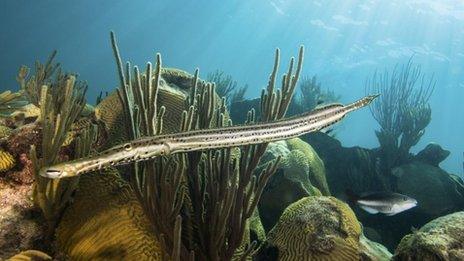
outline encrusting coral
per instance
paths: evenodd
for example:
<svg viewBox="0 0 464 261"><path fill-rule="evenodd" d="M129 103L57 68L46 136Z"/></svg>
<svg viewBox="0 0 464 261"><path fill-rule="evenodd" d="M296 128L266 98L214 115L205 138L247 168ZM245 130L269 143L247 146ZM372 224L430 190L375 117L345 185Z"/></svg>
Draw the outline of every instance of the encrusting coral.
<svg viewBox="0 0 464 261"><path fill-rule="evenodd" d="M280 219L273 229L268 233L267 238L266 246L260 254L260 260L269 260L277 255L279 260L360 260L360 249L359 240L361 233L361 227L355 215L349 206L335 198L322 196L316 197L312 197L306 197L292 204L285 210Z"/></svg>

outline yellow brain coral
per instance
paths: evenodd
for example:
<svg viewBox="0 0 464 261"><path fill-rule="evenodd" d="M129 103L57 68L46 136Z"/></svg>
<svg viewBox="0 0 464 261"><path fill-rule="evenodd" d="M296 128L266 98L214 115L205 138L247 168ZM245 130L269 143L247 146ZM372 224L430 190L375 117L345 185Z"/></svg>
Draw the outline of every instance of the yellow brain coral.
<svg viewBox="0 0 464 261"><path fill-rule="evenodd" d="M361 233L361 228L352 210L344 203L333 197L315 196L310 197L306 197L294 203L287 208L282 215L279 221L269 233L267 242L268 246L278 249L278 260L289 260L359 260L359 240Z"/></svg>
<svg viewBox="0 0 464 261"><path fill-rule="evenodd" d="M13 156L8 152L1 149L0 150L0 172L5 172L9 170L14 167L15 163L15 160Z"/></svg>
<svg viewBox="0 0 464 261"><path fill-rule="evenodd" d="M112 170L102 173L93 173L81 176L79 187L73 204L69 206L63 217L56 234L58 248L71 260L161 260L161 251L159 245L151 231L150 224L128 183L122 180L116 171Z"/></svg>
<svg viewBox="0 0 464 261"><path fill-rule="evenodd" d="M157 99L157 103L158 109L161 105L166 108L163 120L163 133L179 132L180 128L180 124L182 117L182 112L187 109L185 102L192 89L194 76L184 71L171 68L163 68L161 72L161 76ZM99 103L95 109L95 115L97 119L104 122L108 136L108 142L104 147L106 148L123 143L129 139L126 132L127 128L127 121L125 121L121 102L116 91L115 91ZM216 94L216 104L219 104L220 98ZM228 114L226 114L224 119L228 120Z"/></svg>

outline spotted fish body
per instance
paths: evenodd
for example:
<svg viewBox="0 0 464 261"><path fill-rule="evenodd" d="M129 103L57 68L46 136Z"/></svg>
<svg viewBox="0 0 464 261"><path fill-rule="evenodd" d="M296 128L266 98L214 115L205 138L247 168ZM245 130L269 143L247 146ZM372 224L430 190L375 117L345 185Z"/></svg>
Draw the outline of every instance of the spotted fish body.
<svg viewBox="0 0 464 261"><path fill-rule="evenodd" d="M356 110L369 104L377 95L365 97L349 105L335 104L328 105L298 116L278 121L249 125L200 130L148 137L144 137L109 149L95 156L62 163L41 169L40 175L50 178L57 178L70 177L112 166L116 166L141 161L145 161L160 156L183 152L187 152L210 149L223 148L264 143L293 138L311 132L317 131L330 126L344 118L350 112Z"/></svg>

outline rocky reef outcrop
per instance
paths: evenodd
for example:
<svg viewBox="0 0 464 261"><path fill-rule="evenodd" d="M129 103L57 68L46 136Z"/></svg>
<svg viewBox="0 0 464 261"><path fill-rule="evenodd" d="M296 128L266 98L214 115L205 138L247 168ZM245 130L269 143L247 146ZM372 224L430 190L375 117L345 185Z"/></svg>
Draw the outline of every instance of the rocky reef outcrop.
<svg viewBox="0 0 464 261"><path fill-rule="evenodd" d="M393 260L438 260L464 260L464 212L460 211L436 219L428 223L418 230L406 236L402 239L395 252Z"/></svg>
<svg viewBox="0 0 464 261"><path fill-rule="evenodd" d="M429 145L415 156L410 156L410 161L387 171L381 167L379 149L368 149L357 147L344 148L338 140L323 133L313 133L303 137L315 150L325 164L327 181L333 195L342 199L346 198L345 191L349 189L359 193L370 191L393 191L413 197L419 202L417 207L402 213L389 217L369 214L357 207L352 207L358 218L369 230L368 235L374 235L375 239L392 250L397 246L402 237L410 232L412 227L420 227L433 219L462 209L464 202L464 188L462 180L458 177L448 173L437 166L447 155L446 151L437 145Z"/></svg>
<svg viewBox="0 0 464 261"><path fill-rule="evenodd" d="M398 193L406 194L414 198L419 202L417 207L412 210L419 216L426 220L431 220L437 217L463 209L464 209L464 187L443 170L435 166L420 162L415 161L395 168L392 173L397 179L396 185Z"/></svg>

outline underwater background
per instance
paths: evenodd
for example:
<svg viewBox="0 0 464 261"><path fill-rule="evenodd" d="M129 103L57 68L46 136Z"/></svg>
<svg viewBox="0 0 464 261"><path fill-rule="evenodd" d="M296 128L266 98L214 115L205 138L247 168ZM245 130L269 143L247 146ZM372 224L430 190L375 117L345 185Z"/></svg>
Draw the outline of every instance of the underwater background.
<svg viewBox="0 0 464 261"><path fill-rule="evenodd" d="M88 100L92 103L101 91L110 91L118 84L107 32L114 30L118 35L124 60L130 60L135 64L143 64L147 57L153 57L157 51L163 55L165 66L180 68L192 73L198 67L202 77L218 69L230 75L241 85L248 84L247 97L258 97L271 69L273 49L281 48L282 57L294 56L300 43L307 48L302 75L316 75L324 88L328 88L341 96L340 101L345 102L365 94L365 80L376 71L391 70L397 63L404 64L412 57L415 64L420 64L425 75L434 75L437 82L429 103L432 109L432 120L420 142L411 150L417 152L430 142L436 142L452 153L441 165L446 171L463 176L464 122L460 116L464 113L464 10L464 2L457 0L433 1L412 0L408 1L308 1L304 0L272 1L105 1L6 1L0 2L0 71L0 89L15 89L15 73L21 64L30 65L36 59L44 60L52 50L58 50L58 57L67 70L76 72L89 83ZM336 128L337 136L344 145L372 148L378 146L374 131L379 128L367 109L351 116Z"/></svg>
<svg viewBox="0 0 464 261"><path fill-rule="evenodd" d="M324 0L186 1L107 1L49 1L0 0L0 260L21 260L285 260L464 260L464 4L463 0L345 1Z"/></svg>

